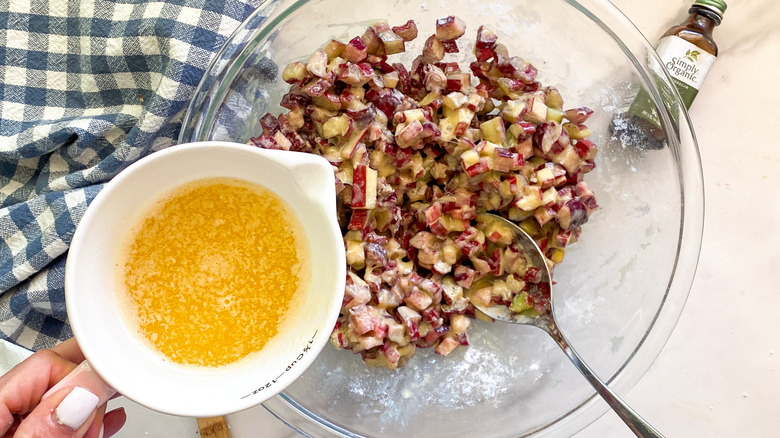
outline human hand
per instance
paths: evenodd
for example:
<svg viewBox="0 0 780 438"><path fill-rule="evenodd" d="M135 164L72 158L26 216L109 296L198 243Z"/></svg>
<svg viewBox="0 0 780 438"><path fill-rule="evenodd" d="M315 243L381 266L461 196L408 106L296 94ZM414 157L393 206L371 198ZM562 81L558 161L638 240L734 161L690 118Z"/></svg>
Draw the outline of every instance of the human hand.
<svg viewBox="0 0 780 438"><path fill-rule="evenodd" d="M122 408L106 413L106 403L115 393L89 368L74 338L70 339L49 350L38 351L4 375L0 377L0 438L90 438L109 437L116 433L124 424L126 416Z"/></svg>

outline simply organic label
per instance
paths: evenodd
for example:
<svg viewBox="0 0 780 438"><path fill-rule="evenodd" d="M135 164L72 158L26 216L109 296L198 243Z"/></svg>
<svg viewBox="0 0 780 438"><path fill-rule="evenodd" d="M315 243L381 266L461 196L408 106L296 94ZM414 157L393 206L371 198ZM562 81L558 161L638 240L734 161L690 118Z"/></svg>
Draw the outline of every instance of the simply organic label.
<svg viewBox="0 0 780 438"><path fill-rule="evenodd" d="M714 62L716 57L693 44L676 36L671 36L661 39L656 50L674 81L687 108L689 108L706 76Z"/></svg>
<svg viewBox="0 0 780 438"><path fill-rule="evenodd" d="M690 107L700 88L716 57L687 41L675 36L669 36L660 40L656 50L664 66L672 78L672 82L679 93L686 108ZM629 112L646 119L660 127L661 123L651 98L645 89L641 89L629 108ZM674 101L673 95L663 81L657 80L656 84L663 100L670 103ZM651 61L648 63L652 66L658 64ZM671 115L676 118L676 113Z"/></svg>

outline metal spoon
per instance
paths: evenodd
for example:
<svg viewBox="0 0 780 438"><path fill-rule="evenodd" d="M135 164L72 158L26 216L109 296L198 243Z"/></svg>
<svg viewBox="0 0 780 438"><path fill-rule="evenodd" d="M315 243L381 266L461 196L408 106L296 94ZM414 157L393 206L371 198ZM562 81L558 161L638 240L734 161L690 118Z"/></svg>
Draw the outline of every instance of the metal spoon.
<svg viewBox="0 0 780 438"><path fill-rule="evenodd" d="M530 316L526 314L513 312L507 306L501 305L484 306L472 301L479 310L496 320L510 323L530 325L540 328L550 335L575 366L593 387L634 433L638 437L662 437L664 436L650 425L629 406L604 382L584 363L579 355L570 345L556 324L553 310L552 287L550 272L542 252L532 238L518 226L505 218L491 214L484 214L478 219L482 221L493 220L502 223L515 234L514 242L520 246L528 259L530 265L540 269L543 283L547 283L550 287L550 303L549 310L541 314Z"/></svg>

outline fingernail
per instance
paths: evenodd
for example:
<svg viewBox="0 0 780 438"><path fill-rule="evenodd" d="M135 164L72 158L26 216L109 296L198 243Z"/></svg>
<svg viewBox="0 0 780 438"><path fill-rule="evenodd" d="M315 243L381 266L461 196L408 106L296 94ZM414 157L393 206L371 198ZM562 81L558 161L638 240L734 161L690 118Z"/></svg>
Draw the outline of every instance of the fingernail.
<svg viewBox="0 0 780 438"><path fill-rule="evenodd" d="M71 386L86 388L99 397L102 403L108 401L116 392L95 373L87 361L84 361L64 378L45 393L43 399L48 397L61 389Z"/></svg>
<svg viewBox="0 0 780 438"><path fill-rule="evenodd" d="M80 428L98 406L99 402L98 396L81 387L74 387L72 391L63 399L55 410L54 415L57 423L67 426L75 430Z"/></svg>
<svg viewBox="0 0 780 438"><path fill-rule="evenodd" d="M104 438L105 431L104 426L105 425L101 424L100 431L98 437L99 438Z"/></svg>

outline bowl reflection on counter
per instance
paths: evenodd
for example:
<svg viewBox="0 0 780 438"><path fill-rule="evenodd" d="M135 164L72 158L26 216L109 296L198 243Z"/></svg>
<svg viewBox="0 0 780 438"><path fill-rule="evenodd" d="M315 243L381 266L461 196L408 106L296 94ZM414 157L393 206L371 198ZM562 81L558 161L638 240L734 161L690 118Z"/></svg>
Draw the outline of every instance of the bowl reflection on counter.
<svg viewBox="0 0 780 438"><path fill-rule="evenodd" d="M601 204L584 228L580 241L567 249L566 260L556 270L556 308L562 330L595 371L623 395L649 367L672 332L686 300L698 260L703 222L703 184L697 146L689 121L676 96L658 92L671 83L659 63L647 41L621 13L606 1L404 1L371 2L323 0L319 1L268 1L238 29L208 69L183 122L181 141L220 139L244 142L262 132L258 120L266 111L276 115L286 111L277 104L289 86L281 80L281 70L291 61L305 60L332 37L344 41L361 34L371 20L386 19L395 26L414 18L421 35L407 46L407 51L390 59L409 65L441 16L457 15L467 23L466 35L458 41L462 51L453 58L461 63L469 57L478 25L489 24L512 54L527 59L539 69L539 82L559 89L568 107L587 106L597 111L588 123L600 148L596 170L585 177ZM490 437L571 435L596 419L608 409L546 334L533 328L475 322L470 331L470 346L443 358L421 348L405 368L394 371L367 368L357 355L327 347L303 376L265 406L296 429L312 436L473 436ZM613 117L621 112L641 86L653 97L667 138L667 148L645 151L627 147L607 129Z"/></svg>

